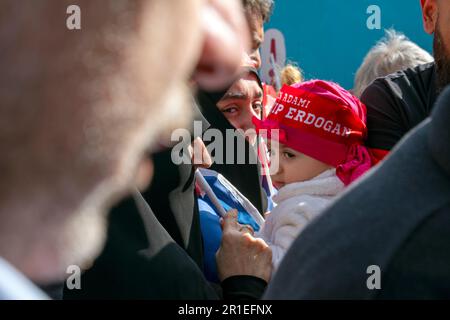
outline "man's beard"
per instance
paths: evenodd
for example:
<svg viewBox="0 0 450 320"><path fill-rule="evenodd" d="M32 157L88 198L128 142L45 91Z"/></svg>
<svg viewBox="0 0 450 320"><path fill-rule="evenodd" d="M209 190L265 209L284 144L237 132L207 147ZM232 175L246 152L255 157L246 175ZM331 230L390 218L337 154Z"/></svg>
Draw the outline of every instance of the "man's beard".
<svg viewBox="0 0 450 320"><path fill-rule="evenodd" d="M437 78L437 86L438 92L441 92L446 86L450 84L450 59L449 55L446 50L442 35L438 27L435 32L434 40L433 45L434 55L437 71L436 70Z"/></svg>

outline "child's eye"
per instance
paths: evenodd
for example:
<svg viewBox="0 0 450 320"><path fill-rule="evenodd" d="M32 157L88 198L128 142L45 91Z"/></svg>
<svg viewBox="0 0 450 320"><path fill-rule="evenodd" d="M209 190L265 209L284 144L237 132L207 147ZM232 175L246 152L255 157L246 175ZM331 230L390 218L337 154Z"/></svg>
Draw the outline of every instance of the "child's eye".
<svg viewBox="0 0 450 320"><path fill-rule="evenodd" d="M290 158L296 157L295 156L293 153L289 152L284 152L283 154L285 157L289 159Z"/></svg>
<svg viewBox="0 0 450 320"><path fill-rule="evenodd" d="M263 107L261 102L256 102L258 103L253 104L253 110L258 114L260 114L262 110L262 106Z"/></svg>

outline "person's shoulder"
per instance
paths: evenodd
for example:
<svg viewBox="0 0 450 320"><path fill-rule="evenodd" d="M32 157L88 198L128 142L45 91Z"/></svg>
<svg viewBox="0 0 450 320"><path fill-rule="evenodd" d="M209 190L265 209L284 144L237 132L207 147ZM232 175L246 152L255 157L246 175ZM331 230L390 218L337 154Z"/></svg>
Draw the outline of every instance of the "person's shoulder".
<svg viewBox="0 0 450 320"><path fill-rule="evenodd" d="M372 264L384 269L390 261L391 254L401 245L403 240L420 220L416 216L424 217L425 212L417 203L425 203L431 189L432 176L437 174L426 165L423 168L417 165L427 161L428 156L423 154L426 147L429 125L417 131L407 145L402 145L400 152L393 154L375 170L348 188L344 194L338 199L295 240L268 288L266 298L271 299L293 298L298 299L360 299L372 297L373 293L366 286L366 269ZM411 198L410 193L412 188L418 188L415 184L405 182L409 177L423 176L425 171L431 171L423 180L424 192ZM393 225L400 226L395 233L391 232ZM405 159L415 159L414 163L405 163ZM302 273L294 273L301 268Z"/></svg>
<svg viewBox="0 0 450 320"><path fill-rule="evenodd" d="M380 89L389 90L393 93L399 92L397 93L403 92L409 90L414 90L415 85L419 85L428 86L432 80L434 76L435 70L435 63L431 62L423 65L419 65L413 68L409 68L402 70L396 72L387 76L378 78L370 85L366 89L363 94L363 96L366 96L372 92Z"/></svg>
<svg viewBox="0 0 450 320"><path fill-rule="evenodd" d="M419 65L415 67L402 70L398 71L383 78L377 79L380 81L399 83L405 81L414 83L419 82L429 82L433 76L435 71L435 62L430 62L430 63Z"/></svg>
<svg viewBox="0 0 450 320"><path fill-rule="evenodd" d="M447 203L435 210L429 215L415 228L411 232L405 239L400 248L393 254L388 268L382 271L384 274L383 289L377 299L398 299L401 294L401 299L446 299L450 294L450 285L447 284L450 277L450 270L448 266L450 263L450 255L447 254L450 250L450 242L447 241L450 230L450 204ZM409 280L414 278L414 282Z"/></svg>

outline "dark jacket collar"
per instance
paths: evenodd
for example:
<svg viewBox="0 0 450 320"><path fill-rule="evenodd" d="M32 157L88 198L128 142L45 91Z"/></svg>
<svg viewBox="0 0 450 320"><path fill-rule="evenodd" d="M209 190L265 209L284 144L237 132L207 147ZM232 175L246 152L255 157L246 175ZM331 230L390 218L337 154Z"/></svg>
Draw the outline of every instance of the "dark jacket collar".
<svg viewBox="0 0 450 320"><path fill-rule="evenodd" d="M435 160L445 171L450 176L450 103L450 86L448 86L442 93L437 100L432 115L432 123L429 134L429 145L432 155Z"/></svg>

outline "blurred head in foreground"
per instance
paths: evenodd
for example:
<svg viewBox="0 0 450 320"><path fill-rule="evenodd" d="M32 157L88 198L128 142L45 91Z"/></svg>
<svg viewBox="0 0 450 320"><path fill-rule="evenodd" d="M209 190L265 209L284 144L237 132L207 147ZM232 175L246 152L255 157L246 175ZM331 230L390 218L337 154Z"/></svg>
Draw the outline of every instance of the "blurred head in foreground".
<svg viewBox="0 0 450 320"><path fill-rule="evenodd" d="M73 3L57 0L23 1L5 0L0 2L0 43L2 47L0 66L2 73L0 80L0 138L2 179L0 183L0 255L35 282L44 284L61 279L70 264L86 265L99 253L104 239L107 208L131 189L142 157L151 147L160 132L176 125L171 119L189 118L188 80L193 79L199 86L220 90L237 71L247 44L249 34L239 1L205 0L132 0L76 1L81 10L81 30L66 29L67 8Z"/></svg>

